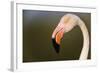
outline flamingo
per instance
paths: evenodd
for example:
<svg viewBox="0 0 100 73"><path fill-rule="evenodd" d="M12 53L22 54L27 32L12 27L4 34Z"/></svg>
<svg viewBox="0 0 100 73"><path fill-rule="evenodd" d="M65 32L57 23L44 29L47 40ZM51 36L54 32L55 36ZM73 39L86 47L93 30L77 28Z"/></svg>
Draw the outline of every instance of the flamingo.
<svg viewBox="0 0 100 73"><path fill-rule="evenodd" d="M52 39L53 45L57 54L58 52L59 54L60 48L61 39L63 38L64 33L66 33L70 31L76 26L78 25L79 26L81 30L83 35L83 41L84 39L83 44L83 45L79 58L79 60L86 60L88 56L89 48L89 34L86 26L85 25L85 24L82 20L81 18L74 14L66 14L63 16L62 17L60 21L54 31L53 30Z"/></svg>

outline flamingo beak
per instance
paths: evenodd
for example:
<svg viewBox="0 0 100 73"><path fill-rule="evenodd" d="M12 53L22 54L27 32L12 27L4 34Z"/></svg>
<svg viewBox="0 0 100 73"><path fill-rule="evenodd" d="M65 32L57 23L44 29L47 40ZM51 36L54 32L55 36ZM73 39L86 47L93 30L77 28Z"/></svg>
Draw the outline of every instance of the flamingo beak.
<svg viewBox="0 0 100 73"><path fill-rule="evenodd" d="M60 45L56 43L56 42L55 38L52 38L52 40L53 46L57 54L58 52L59 54L60 46Z"/></svg>
<svg viewBox="0 0 100 73"><path fill-rule="evenodd" d="M60 30L56 33L55 38L52 38L53 47L55 48L56 53L59 53L60 49L60 43L64 33L64 30L62 29Z"/></svg>

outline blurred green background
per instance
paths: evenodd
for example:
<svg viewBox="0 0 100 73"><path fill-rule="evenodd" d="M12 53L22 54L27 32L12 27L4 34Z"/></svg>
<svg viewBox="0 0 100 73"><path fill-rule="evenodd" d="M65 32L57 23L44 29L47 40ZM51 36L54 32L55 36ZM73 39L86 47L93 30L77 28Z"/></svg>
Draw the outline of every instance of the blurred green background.
<svg viewBox="0 0 100 73"><path fill-rule="evenodd" d="M52 44L52 37L51 39L52 33L58 24L62 16L68 13L70 13L74 14L78 16L84 21L89 32L89 36L90 38L91 39L91 14L89 13L85 13L71 12L49 11L44 11L28 10L23 10L23 62L33 62L48 61L52 61L69 60L78 60L80 55L83 44L83 38L82 33L79 27L77 26L71 31L65 34L64 35L64 36L61 42L61 46L60 53L58 54L56 53L54 48ZM92 58L91 57L91 47L89 48L89 52L88 59ZM90 42L92 41L90 40ZM89 45L91 46L91 44Z"/></svg>

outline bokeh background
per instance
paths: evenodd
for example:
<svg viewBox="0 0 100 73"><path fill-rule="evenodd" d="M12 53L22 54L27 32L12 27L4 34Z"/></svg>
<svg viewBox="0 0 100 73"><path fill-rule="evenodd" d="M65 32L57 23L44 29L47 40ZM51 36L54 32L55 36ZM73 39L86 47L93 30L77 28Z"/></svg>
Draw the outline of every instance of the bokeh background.
<svg viewBox="0 0 100 73"><path fill-rule="evenodd" d="M78 60L82 49L83 43L83 36L81 31L79 27L77 26L69 32L65 34L64 35L64 36L61 42L61 46L60 53L58 54L56 53L54 48L52 44L52 37L51 39L52 33L58 24L62 16L68 13L71 13L76 15L80 17L85 23L88 30L90 39L90 43L89 50L88 59L91 59L91 14L89 13L84 13L80 12L82 13L76 12L69 12L47 11L30 10L23 10L23 61L24 63L29 62L34 62L49 61L53 61L70 60Z"/></svg>

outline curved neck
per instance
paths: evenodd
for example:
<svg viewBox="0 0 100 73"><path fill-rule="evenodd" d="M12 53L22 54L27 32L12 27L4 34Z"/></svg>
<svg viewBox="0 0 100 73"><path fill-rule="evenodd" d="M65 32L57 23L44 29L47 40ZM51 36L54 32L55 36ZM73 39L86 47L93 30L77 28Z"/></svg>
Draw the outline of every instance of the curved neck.
<svg viewBox="0 0 100 73"><path fill-rule="evenodd" d="M85 25L85 23L81 20L79 20L79 26L83 34L83 41L84 39L83 43L83 47L81 51L80 58L78 59L82 60L86 60L88 56L89 48L89 36L88 31Z"/></svg>

